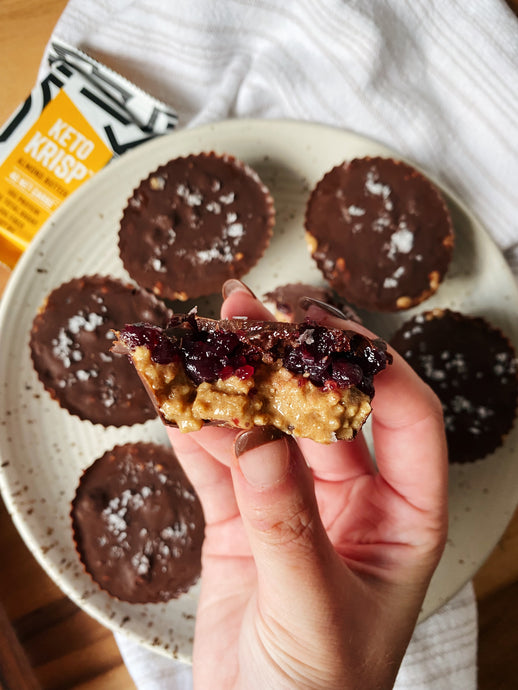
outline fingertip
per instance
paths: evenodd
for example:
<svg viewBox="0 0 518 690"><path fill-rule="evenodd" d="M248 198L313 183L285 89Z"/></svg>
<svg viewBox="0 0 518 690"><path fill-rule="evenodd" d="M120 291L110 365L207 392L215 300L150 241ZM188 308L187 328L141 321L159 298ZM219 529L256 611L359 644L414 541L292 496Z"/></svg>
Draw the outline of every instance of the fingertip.
<svg viewBox="0 0 518 690"><path fill-rule="evenodd" d="M234 448L238 467L249 486L256 490L266 490L281 484L290 471L291 459L288 437L277 429L270 427L256 427L237 436Z"/></svg>
<svg viewBox="0 0 518 690"><path fill-rule="evenodd" d="M240 280L233 278L225 281L222 287L222 295L225 300L232 294L239 292L243 293L255 298L255 294L253 292L245 283Z"/></svg>
<svg viewBox="0 0 518 690"><path fill-rule="evenodd" d="M245 316L250 319L268 321L275 320L270 311L265 307L259 299L247 285L241 281L236 279L230 279L225 282L222 288L222 293L224 300L221 310L221 318L234 318L238 316Z"/></svg>

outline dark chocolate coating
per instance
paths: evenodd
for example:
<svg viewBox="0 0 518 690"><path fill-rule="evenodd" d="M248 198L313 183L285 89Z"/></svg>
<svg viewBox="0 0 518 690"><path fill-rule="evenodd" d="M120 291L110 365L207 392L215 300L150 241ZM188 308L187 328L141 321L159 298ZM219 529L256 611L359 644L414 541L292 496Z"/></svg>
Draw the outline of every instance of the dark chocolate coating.
<svg viewBox="0 0 518 690"><path fill-rule="evenodd" d="M292 283L290 284L282 285L267 293L264 296L265 301L273 303L278 314L282 316L282 320L294 323L303 322L306 317L306 312L299 304L301 297L308 297L319 300L337 308L343 312L345 318L361 323L361 320L357 313L348 305L338 295L328 288L320 286L315 286L302 283Z"/></svg>
<svg viewBox="0 0 518 690"><path fill-rule="evenodd" d="M257 263L269 242L274 221L273 202L267 189L253 170L229 156L218 156L214 154L198 154L172 160L155 171L137 187L124 210L120 225L119 240L120 256L128 272L137 283L165 298L182 300L219 292L224 281L230 277L240 278Z"/></svg>
<svg viewBox="0 0 518 690"><path fill-rule="evenodd" d="M130 443L112 449L94 462L82 475L72 506L71 514L74 538L83 565L94 581L111 594L121 600L136 603L164 602L185 592L198 579L201 569L201 551L204 535L204 518L200 502L171 448L149 443Z"/></svg>
<svg viewBox="0 0 518 690"><path fill-rule="evenodd" d="M194 325L197 330L213 334L222 333L234 333L242 343L258 354L263 362L272 362L283 355L288 347L300 347L313 329L320 329L328 334L329 355L333 352L354 352L359 354L367 348L385 355L386 344L383 340L376 338L371 339L353 330L334 328L327 328L314 322L293 323L277 321L264 321L238 317L218 320L190 314L174 314L167 327L161 333L181 348L183 328L190 328ZM121 329L114 347L115 351L130 351L135 345L127 329ZM391 355L386 353L387 362L391 362Z"/></svg>
<svg viewBox="0 0 518 690"><path fill-rule="evenodd" d="M34 320L30 341L31 355L36 372L48 392L68 411L82 419L106 426L121 426L144 422L155 417L156 413L132 366L126 357L110 352L110 346L114 337L112 331L136 320L142 320L159 325L165 325L171 314L164 304L144 290L106 276L85 276L61 285L52 292Z"/></svg>
<svg viewBox="0 0 518 690"><path fill-rule="evenodd" d="M338 293L357 306L372 310L393 311L411 307L421 302L435 292L449 265L453 246L453 231L449 212L439 192L431 182L411 166L391 159L367 157L346 162L329 171L316 186L308 201L305 222L309 243L317 242L312 255L324 276Z"/></svg>
<svg viewBox="0 0 518 690"><path fill-rule="evenodd" d="M434 310L415 317L404 324L395 334L391 340L392 345L437 394L443 407L450 463L466 463L484 457L501 445L505 436L514 425L518 393L517 364L513 347L502 333L482 318L472 317L448 310Z"/></svg>

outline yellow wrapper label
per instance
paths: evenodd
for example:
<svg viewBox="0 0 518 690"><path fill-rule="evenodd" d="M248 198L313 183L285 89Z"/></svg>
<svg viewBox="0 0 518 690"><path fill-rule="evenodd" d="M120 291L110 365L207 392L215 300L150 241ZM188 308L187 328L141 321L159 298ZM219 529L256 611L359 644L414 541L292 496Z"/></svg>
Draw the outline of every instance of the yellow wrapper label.
<svg viewBox="0 0 518 690"><path fill-rule="evenodd" d="M47 55L50 71L0 131L0 262L13 267L36 233L66 198L114 158L146 141L171 131L176 125L177 117L173 109L149 95L121 76L77 49L57 39L53 39Z"/></svg>
<svg viewBox="0 0 518 690"><path fill-rule="evenodd" d="M68 195L99 170L112 158L112 152L103 142L64 91L60 91L44 110L39 118L16 146L0 167L0 233L24 249L41 226L58 207Z"/></svg>

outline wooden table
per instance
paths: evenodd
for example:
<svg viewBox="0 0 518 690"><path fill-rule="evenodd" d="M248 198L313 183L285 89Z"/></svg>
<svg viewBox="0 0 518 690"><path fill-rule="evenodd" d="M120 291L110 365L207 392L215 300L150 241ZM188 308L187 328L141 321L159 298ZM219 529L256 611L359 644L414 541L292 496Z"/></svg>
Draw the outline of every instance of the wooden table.
<svg viewBox="0 0 518 690"><path fill-rule="evenodd" d="M3 504L0 499L0 686L16 690L41 687L55 690L69 688L115 690L128 689L135 687L123 663L111 632L91 618L68 599L39 566L16 531ZM479 690L506 690L518 687L518 511L492 554L475 577L479 616ZM1 78L0 125L32 89L43 50L55 23L66 4L65 0L0 0L0 54ZM518 0L511 0L510 5L518 13ZM5 277L0 271L0 292ZM10 661L7 666L1 664L7 657Z"/></svg>

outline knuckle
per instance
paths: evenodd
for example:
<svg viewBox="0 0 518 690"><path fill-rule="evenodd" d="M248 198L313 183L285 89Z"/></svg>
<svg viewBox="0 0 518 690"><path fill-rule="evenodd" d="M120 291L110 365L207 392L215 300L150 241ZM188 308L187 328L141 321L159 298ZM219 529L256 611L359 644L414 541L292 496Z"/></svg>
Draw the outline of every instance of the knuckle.
<svg viewBox="0 0 518 690"><path fill-rule="evenodd" d="M263 522L263 538L273 545L285 547L305 547L309 548L313 541L315 524L313 518L305 508L300 507L291 511L279 519L278 515Z"/></svg>

